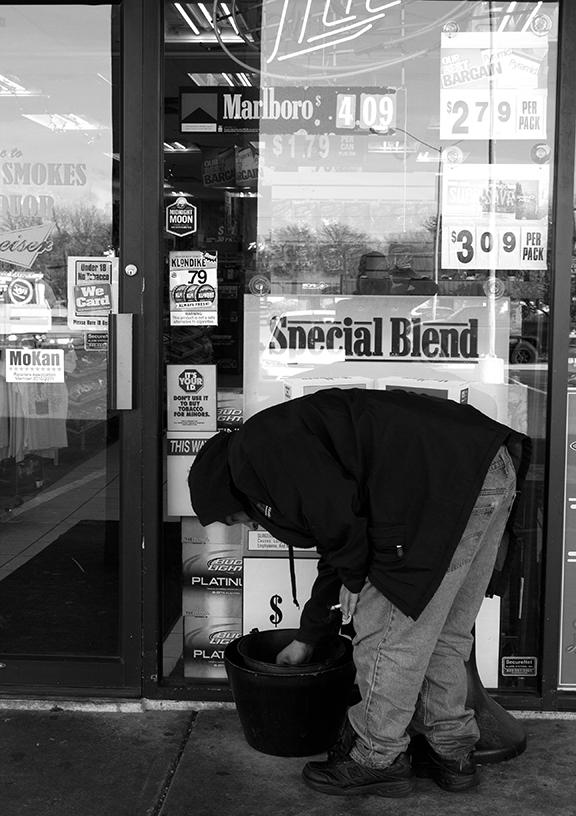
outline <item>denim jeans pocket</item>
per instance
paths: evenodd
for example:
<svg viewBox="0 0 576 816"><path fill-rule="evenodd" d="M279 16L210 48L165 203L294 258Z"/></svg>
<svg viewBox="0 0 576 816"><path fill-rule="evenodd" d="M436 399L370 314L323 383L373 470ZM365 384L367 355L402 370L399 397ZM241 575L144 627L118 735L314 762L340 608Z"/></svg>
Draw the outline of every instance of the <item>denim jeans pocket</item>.
<svg viewBox="0 0 576 816"><path fill-rule="evenodd" d="M501 446L489 467L487 474L488 477L494 474L501 473L506 478L515 473L513 462L507 449L505 446Z"/></svg>
<svg viewBox="0 0 576 816"><path fill-rule="evenodd" d="M482 487L448 571L449 572L459 568L474 558L482 540L486 535L494 540L495 546L499 542L509 513L515 476L513 465L508 452L505 448L501 448L488 471Z"/></svg>

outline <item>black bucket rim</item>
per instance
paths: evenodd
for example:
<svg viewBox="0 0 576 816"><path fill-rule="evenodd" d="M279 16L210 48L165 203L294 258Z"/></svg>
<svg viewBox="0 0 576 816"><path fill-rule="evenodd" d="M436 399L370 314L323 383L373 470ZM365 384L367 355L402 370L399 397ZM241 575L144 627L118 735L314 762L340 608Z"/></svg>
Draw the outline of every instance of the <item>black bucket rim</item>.
<svg viewBox="0 0 576 816"><path fill-rule="evenodd" d="M271 678L300 678L314 674L324 674L339 671L353 663L353 647L350 639L340 634L336 636L344 644L344 653L338 660L326 667L326 666L312 672L304 670L296 672L292 671L284 673L280 672L275 672L259 671L249 668L245 665L241 654L238 649L238 642L250 635L247 634L233 640L224 648L224 658L225 668L228 661L233 665L235 670L242 671L252 675L259 675Z"/></svg>
<svg viewBox="0 0 576 816"><path fill-rule="evenodd" d="M312 655L313 661L297 665L281 665L263 657L269 658L274 656L293 640L297 636L298 630L293 628L277 629L254 630L238 639L238 650L247 667L258 672L280 674L314 673L328 668L342 659L345 654L345 649L341 640L337 636L333 636L317 645ZM261 657L257 654L260 649Z"/></svg>

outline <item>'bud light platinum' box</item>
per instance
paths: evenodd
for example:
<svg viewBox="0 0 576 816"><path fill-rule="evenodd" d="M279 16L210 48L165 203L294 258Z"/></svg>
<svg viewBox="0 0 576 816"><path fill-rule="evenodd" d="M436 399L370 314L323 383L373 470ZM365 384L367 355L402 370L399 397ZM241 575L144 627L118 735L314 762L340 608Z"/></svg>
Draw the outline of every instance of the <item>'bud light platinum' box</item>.
<svg viewBox="0 0 576 816"><path fill-rule="evenodd" d="M183 587L190 591L185 593L185 615L206 616L206 607L210 616L217 614L212 607L221 611L223 602L227 611L223 614L236 615L236 604L240 605L243 585L243 563L241 538L238 534L238 528L215 523L204 528L199 525L196 518L196 524L188 525L183 530L182 553L182 577Z"/></svg>
<svg viewBox="0 0 576 816"><path fill-rule="evenodd" d="M207 587L226 587L242 589L242 574L243 570L242 555L242 549L240 545L229 546L214 544L207 545L183 543L183 551L182 574L184 585Z"/></svg>
<svg viewBox="0 0 576 816"><path fill-rule="evenodd" d="M209 585L202 585L201 581L182 587L182 612L185 617L212 618L233 617L242 617L242 599L243 595L241 583L242 579L238 578L235 584L224 581L218 583L214 582Z"/></svg>
<svg viewBox="0 0 576 816"><path fill-rule="evenodd" d="M201 524L196 516L183 517L181 531L183 544L191 543L202 544L207 544L240 545L242 541L242 525L235 525L229 526L225 524L217 522L204 526Z"/></svg>
<svg viewBox="0 0 576 816"><path fill-rule="evenodd" d="M241 619L237 617L224 616L207 620L201 618L189 617L184 618L184 646L183 650L184 666L184 676L188 678L215 680L227 679L224 662L224 650L229 643L241 636Z"/></svg>

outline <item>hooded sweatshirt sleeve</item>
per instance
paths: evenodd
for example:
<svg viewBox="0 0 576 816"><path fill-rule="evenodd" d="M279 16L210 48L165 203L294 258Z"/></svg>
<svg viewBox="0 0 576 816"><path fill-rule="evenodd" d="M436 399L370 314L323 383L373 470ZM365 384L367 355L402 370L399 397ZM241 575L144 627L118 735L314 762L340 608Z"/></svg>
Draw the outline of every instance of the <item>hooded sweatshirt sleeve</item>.
<svg viewBox="0 0 576 816"><path fill-rule="evenodd" d="M301 527L307 529L316 542L319 553L338 575L341 582L352 592L358 593L364 584L367 573L369 550L366 519L362 514L362 499L359 485L312 433L298 429L284 435L278 444L262 444L249 455L252 467L282 516Z"/></svg>
<svg viewBox="0 0 576 816"><path fill-rule="evenodd" d="M311 597L304 606L302 611L299 629L295 639L305 643L314 644L325 638L338 633L341 625L342 617L339 610L330 610L331 606L338 603L340 588L342 584L337 572L321 557L318 563L318 575L312 588Z"/></svg>

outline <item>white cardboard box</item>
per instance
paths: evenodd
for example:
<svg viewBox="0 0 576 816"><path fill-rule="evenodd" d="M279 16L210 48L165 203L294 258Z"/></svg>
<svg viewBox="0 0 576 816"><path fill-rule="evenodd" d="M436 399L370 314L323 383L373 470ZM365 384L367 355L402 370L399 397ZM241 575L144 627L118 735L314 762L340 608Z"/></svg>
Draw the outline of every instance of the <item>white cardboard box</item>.
<svg viewBox="0 0 576 816"><path fill-rule="evenodd" d="M284 383L284 399L285 401L307 395L324 389L335 388L374 388L374 381L369 378L358 376L351 376L349 377L297 377L288 379Z"/></svg>
<svg viewBox="0 0 576 816"><path fill-rule="evenodd" d="M462 404L469 403L470 383L462 381L403 377L387 377L376 380L376 389L381 390L403 390L414 393L427 395L445 399L450 399Z"/></svg>
<svg viewBox="0 0 576 816"><path fill-rule="evenodd" d="M221 680L227 679L224 661L224 650L229 643L241 636L241 618L226 616L206 619L190 617L184 618L184 644L183 648L184 666L184 676L190 678Z"/></svg>

